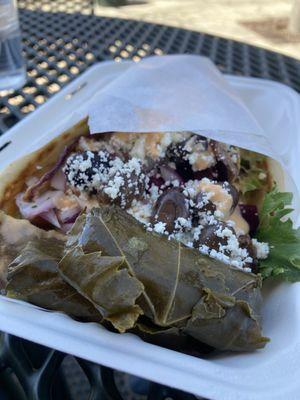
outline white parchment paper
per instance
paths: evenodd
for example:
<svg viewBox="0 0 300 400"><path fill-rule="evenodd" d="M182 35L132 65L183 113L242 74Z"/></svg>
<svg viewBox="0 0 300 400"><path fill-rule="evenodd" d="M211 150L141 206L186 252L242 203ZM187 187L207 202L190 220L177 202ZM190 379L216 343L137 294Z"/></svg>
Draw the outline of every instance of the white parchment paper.
<svg viewBox="0 0 300 400"><path fill-rule="evenodd" d="M254 117L214 65L208 58L189 55L150 57L138 63L134 63L122 74L94 96L89 108L89 125L91 133L97 133L111 131L136 132L198 131L212 138L237 145L243 143L245 147L273 156L273 152L266 142L261 128Z"/></svg>
<svg viewBox="0 0 300 400"><path fill-rule="evenodd" d="M249 92L248 98L242 100L210 60L204 57L189 55L176 55L172 56L156 56L147 58L138 63L126 62L127 67L119 76L94 95L88 105L89 127L92 134L111 131L134 132L192 131L229 144L235 145L267 155L280 162L286 172L291 178L300 194L300 174L298 174L299 139L294 132L283 130L280 135L274 126L274 132L266 131L254 115L259 115L259 105L257 101L257 93L255 100ZM273 106L269 111L269 118L280 124L284 123L282 111L276 110L276 94Z"/></svg>

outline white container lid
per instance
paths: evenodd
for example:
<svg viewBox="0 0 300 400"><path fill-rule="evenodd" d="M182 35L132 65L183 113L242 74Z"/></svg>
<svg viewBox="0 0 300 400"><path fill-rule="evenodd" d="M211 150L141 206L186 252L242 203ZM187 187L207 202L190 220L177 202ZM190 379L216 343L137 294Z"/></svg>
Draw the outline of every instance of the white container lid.
<svg viewBox="0 0 300 400"><path fill-rule="evenodd" d="M32 341L114 368L214 400L254 400L299 399L300 385L299 377L300 361L300 284L282 284L273 286L267 284L263 291L265 300L263 310L263 333L272 339L265 349L251 353L238 354L228 353L205 360L146 343L134 335L113 333L94 323L81 323L73 320L64 314L42 310L29 304L0 296L0 330L5 331ZM11 140L9 145L0 152L0 164L1 168L22 155L41 146L86 115L86 105L92 94L107 84L122 71L129 67L127 63L108 63L99 64L91 68L36 111L14 127L0 138L0 147ZM264 80L226 76L226 80L236 91L251 111L257 120L269 135L284 135L282 142L283 150L288 158L289 146L298 145L300 136L300 102L298 94L284 85ZM299 160L294 160L295 163L299 166Z"/></svg>

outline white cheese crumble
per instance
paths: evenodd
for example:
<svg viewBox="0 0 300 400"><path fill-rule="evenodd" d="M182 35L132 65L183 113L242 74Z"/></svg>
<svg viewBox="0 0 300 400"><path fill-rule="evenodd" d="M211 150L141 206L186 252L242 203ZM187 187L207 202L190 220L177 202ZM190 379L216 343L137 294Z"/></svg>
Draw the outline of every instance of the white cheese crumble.
<svg viewBox="0 0 300 400"><path fill-rule="evenodd" d="M239 269L243 270L247 272L251 272L251 268L245 267L244 264L246 262L252 262L252 260L249 256L250 261L247 259L243 261L239 259L234 259L225 254L221 252L216 251L215 249L211 249L206 245L201 245L199 248L200 253L201 253L224 263L225 264L230 265L238 269Z"/></svg>
<svg viewBox="0 0 300 400"><path fill-rule="evenodd" d="M150 180L154 183L149 186L149 177L144 174L142 164L153 167L153 160L165 157L166 151L171 144L181 143L186 139L184 147L176 146L174 152L178 148L178 154L188 160L194 171L200 171L215 165L216 161L212 148L203 141L199 140L189 132L168 132L164 134L158 133L146 135L120 134L113 135L108 144L103 141L96 141L94 146L91 139L80 139L79 148L85 151L84 159L80 154L75 158L71 155L67 161L64 171L70 184L80 191L79 198L85 190L91 199L96 196L102 191L113 201L122 207L127 208L127 212L144 225L146 229L179 241L191 248L198 248L200 252L231 266L247 271L252 271L248 267L253 261L247 249L240 247L238 225L237 220L232 213L232 205L233 201L231 192L225 183L221 184L214 180L207 178L199 180L191 180L183 184L177 179L170 182L163 182L157 170L153 169ZM156 202L169 186L176 187L185 195L185 204L190 213L188 218L179 217L174 222L174 231L170 233L166 230L167 224L158 220L158 216L153 216ZM252 238L252 243L256 250L258 259L268 258L269 250L268 243L261 243ZM220 228L216 229L212 242L200 236L205 226L218 225L223 221ZM228 145L226 148L233 162L239 163L239 154ZM114 154L120 155L123 150L130 159L126 162ZM145 185L142 200L139 199L141 182ZM167 165L176 170L176 164L167 161ZM264 173L260 173L258 179L264 179L268 176ZM128 204L128 193L132 194L132 198ZM210 248L202 242L210 244L215 248Z"/></svg>
<svg viewBox="0 0 300 400"><path fill-rule="evenodd" d="M187 219L180 217L174 221L175 223L175 225L174 226L176 231L180 231L181 232L185 230L186 229L190 229L192 225L191 226L191 221Z"/></svg>
<svg viewBox="0 0 300 400"><path fill-rule="evenodd" d="M260 172L258 176L259 180L263 180L266 179L267 175L266 173L262 172Z"/></svg>
<svg viewBox="0 0 300 400"><path fill-rule="evenodd" d="M222 243L219 243L218 250L214 249L210 249L208 246L203 244L199 246L199 251L203 254L205 254L213 258L240 269L249 271L252 270L245 265L249 263L251 264L253 261L252 257L249 256L247 249L240 247L238 240L236 236L232 230L227 227L220 226L215 232L216 236L220 237L222 239ZM226 240L224 245L224 239Z"/></svg>
<svg viewBox="0 0 300 400"><path fill-rule="evenodd" d="M145 202L141 201L133 200L131 207L127 210L127 212L140 222L146 225L149 224L152 213L152 204L150 203Z"/></svg>
<svg viewBox="0 0 300 400"><path fill-rule="evenodd" d="M257 254L257 258L260 259L265 259L268 257L269 253L269 244L264 242L258 242L257 239L252 239L252 244L255 246Z"/></svg>
<svg viewBox="0 0 300 400"><path fill-rule="evenodd" d="M166 224L167 223L164 223L160 221L160 222L155 223L153 226L153 230L158 233L161 234L167 233L165 232Z"/></svg>

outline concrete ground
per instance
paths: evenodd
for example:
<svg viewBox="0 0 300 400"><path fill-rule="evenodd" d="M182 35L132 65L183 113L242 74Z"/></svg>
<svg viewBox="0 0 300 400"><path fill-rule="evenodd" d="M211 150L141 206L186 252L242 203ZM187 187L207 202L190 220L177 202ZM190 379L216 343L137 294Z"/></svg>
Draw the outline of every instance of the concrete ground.
<svg viewBox="0 0 300 400"><path fill-rule="evenodd" d="M131 4L120 7L113 7L97 6L95 12L98 15L141 20L189 29L234 39L276 51L300 59L300 35L291 35L288 31L287 26L293 0L143 0L127 0Z"/></svg>

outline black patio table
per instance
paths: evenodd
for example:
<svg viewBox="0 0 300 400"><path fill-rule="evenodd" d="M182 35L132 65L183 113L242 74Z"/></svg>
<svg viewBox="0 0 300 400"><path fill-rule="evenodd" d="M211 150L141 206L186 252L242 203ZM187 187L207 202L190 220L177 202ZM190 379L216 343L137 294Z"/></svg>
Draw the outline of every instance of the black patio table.
<svg viewBox="0 0 300 400"><path fill-rule="evenodd" d="M125 59L139 60L148 55L154 55L182 53L207 55L222 72L230 74L265 78L282 82L300 92L300 61L280 54L228 39L183 29L131 20L95 16L93 12L93 1L85 0L19 0L20 19L23 36L24 54L27 61L27 82L21 89L14 91L0 91L0 135L43 103L94 63L105 60L113 60L120 62ZM91 399L184 400L195 399L195 396L127 375L29 342L7 334L2 334L0 349L0 399L28 399L37 400L58 399Z"/></svg>

